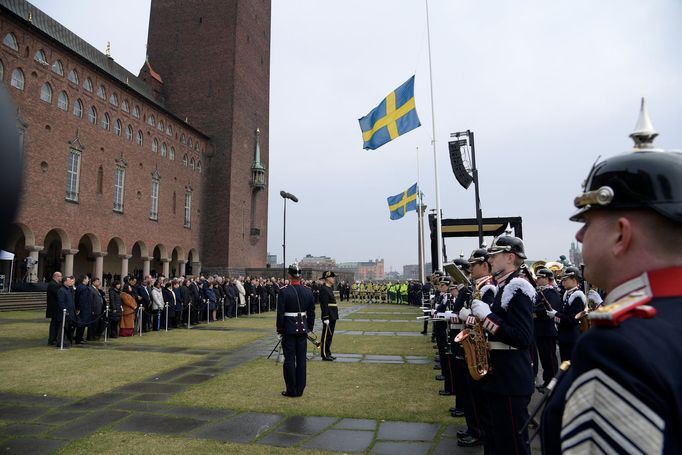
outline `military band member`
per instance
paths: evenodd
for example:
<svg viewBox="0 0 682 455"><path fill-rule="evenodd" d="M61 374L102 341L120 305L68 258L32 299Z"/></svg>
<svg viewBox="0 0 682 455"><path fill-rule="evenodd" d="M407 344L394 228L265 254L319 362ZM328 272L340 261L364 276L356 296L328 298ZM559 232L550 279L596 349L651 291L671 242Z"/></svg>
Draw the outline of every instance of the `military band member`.
<svg viewBox="0 0 682 455"><path fill-rule="evenodd" d="M283 373L286 386L286 390L281 392L284 397L298 397L302 395L306 385L306 373L307 333L313 330L315 319L314 299L311 290L301 284L301 270L298 265L294 264L287 268L291 283L281 288L277 304L277 332L281 337L281 342L284 356Z"/></svg>
<svg viewBox="0 0 682 455"><path fill-rule="evenodd" d="M422 308L424 320L423 325L423 331L419 333L423 335L428 335L428 326L431 315L431 310L433 307L435 301L435 297L433 300L429 298L424 300ZM437 284L440 277L444 276L444 272L440 271L435 271L428 279L429 285L429 289L435 288L437 298L438 293Z"/></svg>
<svg viewBox="0 0 682 455"><path fill-rule="evenodd" d="M325 271L322 276L323 283L319 291L319 297L321 317L323 323L321 341L321 356L323 361L332 361L337 358L331 354L331 346L336 323L338 319L338 308L333 291L333 287L335 279L335 274L331 271Z"/></svg>
<svg viewBox="0 0 682 455"><path fill-rule="evenodd" d="M482 438L482 421L488 419L481 394L481 390L478 381L474 381L469 373L463 351L460 345L455 362L455 375L458 388L457 395L458 401L455 407L451 409L452 417L458 417L464 415L467 425L466 429L457 432L458 446L469 447L480 445ZM468 261L471 272L470 278L474 286L473 290L466 288L461 290L452 310L457 314L462 327L470 314L469 306L472 298L473 291L477 291L480 295L480 300L489 305L493 303L497 289L493 282L488 259L488 251L484 248L479 248L472 252Z"/></svg>
<svg viewBox="0 0 682 455"><path fill-rule="evenodd" d="M454 381L452 375L452 360L451 352L448 345L447 332L447 323L445 313L448 309L448 298L449 296L448 289L452 282L451 278L443 276L439 278L438 284L439 294L435 307L432 311L433 331L437 347L442 379L444 382L444 388L438 392L441 395L454 395Z"/></svg>
<svg viewBox="0 0 682 455"><path fill-rule="evenodd" d="M534 389L534 381L529 349L533 334L532 312L536 291L527 280L520 277L520 267L526 257L522 240L511 236L502 236L495 239L488 251L492 274L496 279L498 288L491 306L476 298L471 304L471 314L479 318L483 328L488 334L488 342L490 350L490 372L479 381L481 396L489 418L482 421L485 453L506 454L530 454L527 431L520 431L528 417L527 408Z"/></svg>
<svg viewBox="0 0 682 455"><path fill-rule="evenodd" d="M584 223L575 236L583 245L584 275L590 283L606 292L604 306L590 313L591 328L579 338L573 352L573 362L544 409L542 420L542 440L544 453L615 453L678 454L682 452L682 287L682 153L654 149L652 144L655 134L643 104L636 132L631 135L635 141L635 152L619 155L595 164L584 185L584 193L574 201L578 211L570 220Z"/></svg>
<svg viewBox="0 0 682 455"><path fill-rule="evenodd" d="M556 354L557 338L557 328L553 317L548 314L549 311L560 309L562 304L559 293L554 285L554 274L550 269L543 268L537 271L536 282L538 286L537 290L538 294L535 306L534 332L539 361L541 363L543 371L543 383L537 388L541 391L544 391L551 379L555 376L558 371L558 362ZM537 366L534 365L534 376L537 376ZM544 303L545 300L551 306L548 309Z"/></svg>
<svg viewBox="0 0 682 455"><path fill-rule="evenodd" d="M561 361L571 361L573 348L580 334L580 321L575 317L586 307L586 299L584 294L579 288L580 273L579 269L575 267L566 267L561 281L564 289L564 293L562 299L562 304L559 311L548 312L549 317L554 317L558 330L558 341Z"/></svg>

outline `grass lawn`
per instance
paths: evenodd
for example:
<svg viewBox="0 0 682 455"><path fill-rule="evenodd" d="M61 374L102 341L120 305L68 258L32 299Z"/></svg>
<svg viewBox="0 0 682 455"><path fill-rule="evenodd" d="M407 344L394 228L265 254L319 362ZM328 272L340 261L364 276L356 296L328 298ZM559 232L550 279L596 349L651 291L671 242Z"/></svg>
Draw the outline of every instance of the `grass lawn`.
<svg viewBox="0 0 682 455"><path fill-rule="evenodd" d="M109 455L118 455L126 453L158 455L179 455L194 454L211 455L215 454L256 455L292 455L296 454L309 455L320 455L338 453L325 451L275 447L266 445L227 443L218 441L190 439L187 438L138 433L106 431L95 433L86 438L75 441L67 445L57 452L58 455L89 455L94 453Z"/></svg>
<svg viewBox="0 0 682 455"><path fill-rule="evenodd" d="M224 349L228 350L251 342L257 339L264 337L266 334L259 332L231 331L227 332L221 331L185 329L180 328L171 330L169 332L161 331L144 333L142 337L136 336L128 338L120 338L109 341L113 345L138 345L142 346L153 345L173 347L183 347L197 349Z"/></svg>
<svg viewBox="0 0 682 455"><path fill-rule="evenodd" d="M423 322L416 320L408 322L368 322L356 321L349 319L343 319L336 322L336 330L357 331L397 332L420 332L423 328Z"/></svg>
<svg viewBox="0 0 682 455"><path fill-rule="evenodd" d="M8 338L19 340L35 340L42 339L46 345L47 343L49 328L49 323L30 323L19 322L15 323L6 323L0 324L0 342Z"/></svg>
<svg viewBox="0 0 682 455"><path fill-rule="evenodd" d="M415 317L423 315L422 313L398 314L393 314L387 313L379 314L359 312L355 312L347 315L344 319L369 319L392 320L403 320L416 321Z"/></svg>
<svg viewBox="0 0 682 455"><path fill-rule="evenodd" d="M261 412L270 412L288 415L320 415L344 417L422 422L461 423L461 419L453 419L446 410L454 404L453 397L440 397L437 392L440 385L433 378L434 374L429 365L363 364L325 362L308 362L307 388L302 399L283 398L280 393L284 386L282 375L282 366L271 360L259 359L243 365L198 386L193 386L168 400L170 404L199 406ZM198 392L205 389L222 390L222 394L203 394ZM242 384L235 388L233 384Z"/></svg>
<svg viewBox="0 0 682 455"><path fill-rule="evenodd" d="M47 394L53 396L85 397L108 391L118 387L183 365L197 360L201 357L192 355L137 352L132 353L112 350L72 349L60 351L50 347L19 349L2 353L0 357L0 370L4 379L0 382L0 391L23 394Z"/></svg>
<svg viewBox="0 0 682 455"><path fill-rule="evenodd" d="M273 308L273 311L268 313L256 314L249 316L241 316L235 319L236 318L227 319L223 322L220 318L221 316L219 312L218 316L219 320L214 323L210 323L209 326L214 325L222 327L235 328L261 328L275 330L276 320L276 313Z"/></svg>
<svg viewBox="0 0 682 455"><path fill-rule="evenodd" d="M4 311L0 312L0 319L10 319L25 320L40 319L44 320L49 323L49 319L45 318L45 309L41 310L33 310L11 311Z"/></svg>
<svg viewBox="0 0 682 455"><path fill-rule="evenodd" d="M434 352L430 340L414 337L382 336L353 336L340 334L334 336L332 344L332 353L391 355L432 356Z"/></svg>
<svg viewBox="0 0 682 455"><path fill-rule="evenodd" d="M366 311L373 312L387 312L410 311L414 309L416 313L418 310L413 307L408 305L388 304L368 304L362 309L358 312ZM347 306L351 307L362 303L361 302L356 302Z"/></svg>

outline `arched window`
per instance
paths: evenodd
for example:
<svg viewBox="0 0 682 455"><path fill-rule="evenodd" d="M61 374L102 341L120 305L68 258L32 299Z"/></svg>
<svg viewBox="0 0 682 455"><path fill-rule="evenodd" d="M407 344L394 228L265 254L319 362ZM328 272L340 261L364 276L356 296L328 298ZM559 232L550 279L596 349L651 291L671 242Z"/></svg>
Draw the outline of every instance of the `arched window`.
<svg viewBox="0 0 682 455"><path fill-rule="evenodd" d="M132 116L136 118L139 118L140 116L140 111L139 106L135 105L133 108L132 112Z"/></svg>
<svg viewBox="0 0 682 455"><path fill-rule="evenodd" d="M104 86L102 85L98 86L97 95L100 99L105 100L106 100L106 90Z"/></svg>
<svg viewBox="0 0 682 455"><path fill-rule="evenodd" d="M127 99L124 99L121 104L121 110L124 112L129 112L129 103Z"/></svg>
<svg viewBox="0 0 682 455"><path fill-rule="evenodd" d="M78 85L79 81L77 73L75 69L72 69L69 73L67 77L69 81L77 85Z"/></svg>
<svg viewBox="0 0 682 455"><path fill-rule="evenodd" d="M155 126L155 117L153 115L149 115L147 119L147 123L152 126Z"/></svg>
<svg viewBox="0 0 682 455"><path fill-rule="evenodd" d="M83 105L80 99L77 99L74 104L73 109L73 113L76 117L81 118L82 118L83 114Z"/></svg>
<svg viewBox="0 0 682 455"><path fill-rule="evenodd" d="M49 83L45 82L41 88L40 97L41 100L47 102L47 103L51 103L52 97L52 89Z"/></svg>
<svg viewBox="0 0 682 455"><path fill-rule="evenodd" d="M10 33L6 34L3 40L3 44L12 49L16 51L18 51L18 44L16 38L14 34L10 32Z"/></svg>
<svg viewBox="0 0 682 455"><path fill-rule="evenodd" d="M175 150L173 146L171 146L170 149L169 155L169 159L172 161L174 161L175 155Z"/></svg>
<svg viewBox="0 0 682 455"><path fill-rule="evenodd" d="M176 212L176 193L174 190L172 198L172 212L175 216Z"/></svg>
<svg viewBox="0 0 682 455"><path fill-rule="evenodd" d="M183 166L187 167L188 165L188 157L186 153L183 157L182 162Z"/></svg>
<svg viewBox="0 0 682 455"><path fill-rule="evenodd" d="M58 108L64 111L68 111L69 102L68 97L68 96L65 91L61 91L58 96L58 105L57 103Z"/></svg>
<svg viewBox="0 0 682 455"><path fill-rule="evenodd" d="M118 106L118 97L116 93L112 93L109 99L109 103L113 106Z"/></svg>
<svg viewBox="0 0 682 455"><path fill-rule="evenodd" d="M97 123L97 112L95 107L93 106L92 106L89 111L88 119L91 124L96 125Z"/></svg>
<svg viewBox="0 0 682 455"><path fill-rule="evenodd" d="M196 165L196 169L200 174L202 171L202 167L201 162L202 161L198 160Z"/></svg>
<svg viewBox="0 0 682 455"><path fill-rule="evenodd" d="M165 142L164 141L161 145L161 157L166 157L167 155L167 146Z"/></svg>
<svg viewBox="0 0 682 455"><path fill-rule="evenodd" d="M120 120L121 119L117 119L114 125L114 132L117 136L121 136L122 130L122 124Z"/></svg>
<svg viewBox="0 0 682 455"><path fill-rule="evenodd" d="M126 131L125 135L127 140L132 141L133 133L133 129L131 125L128 125L126 129Z"/></svg>
<svg viewBox="0 0 682 455"><path fill-rule="evenodd" d="M0 80L4 80L4 66L1 60L0 62Z"/></svg>
<svg viewBox="0 0 682 455"><path fill-rule="evenodd" d="M20 90L24 90L24 75L22 70L18 68L17 68L13 70L11 78L11 85L16 88Z"/></svg>
<svg viewBox="0 0 682 455"><path fill-rule="evenodd" d="M195 168L195 162L193 156L190 160L190 164L189 166L191 170L194 170Z"/></svg>
<svg viewBox="0 0 682 455"><path fill-rule="evenodd" d="M164 132L165 128L164 126L164 122L160 120L158 123L157 128L159 131Z"/></svg>
<svg viewBox="0 0 682 455"><path fill-rule="evenodd" d="M66 198L68 201L78 202L79 198L80 168L81 151L71 148L67 165L67 171Z"/></svg>
<svg viewBox="0 0 682 455"><path fill-rule="evenodd" d="M105 112L102 118L102 122L101 125L103 129L108 130L110 129L110 118L109 114Z"/></svg>
<svg viewBox="0 0 682 455"><path fill-rule="evenodd" d="M143 142L143 134L141 130L138 130L136 137L136 141L137 145L142 146Z"/></svg>
<svg viewBox="0 0 682 455"><path fill-rule="evenodd" d="M97 183L96 188L97 194L102 194L103 192L103 166L100 165L98 169L97 179Z"/></svg>
<svg viewBox="0 0 682 455"><path fill-rule="evenodd" d="M152 151L153 153L157 153L158 151L158 140L155 138L154 137L152 144Z"/></svg>
<svg viewBox="0 0 682 455"><path fill-rule="evenodd" d="M170 136L172 136L172 127L169 123L166 128L166 134Z"/></svg>
<svg viewBox="0 0 682 455"><path fill-rule="evenodd" d="M186 144L186 138L183 132L180 137L180 143L182 144Z"/></svg>
<svg viewBox="0 0 682 455"><path fill-rule="evenodd" d="M91 92L93 91L93 85L91 80L88 76L88 78L86 78L83 84L83 87L86 91Z"/></svg>
<svg viewBox="0 0 682 455"><path fill-rule="evenodd" d="M193 143L191 136L188 140L188 145L191 149L193 145Z"/></svg>
<svg viewBox="0 0 682 455"><path fill-rule="evenodd" d="M63 66L60 60L56 60L53 64L51 68L54 73L59 75L62 76L63 76L64 73Z"/></svg>
<svg viewBox="0 0 682 455"><path fill-rule="evenodd" d="M43 50L38 50L35 54L34 56L34 60L42 64L47 65L47 59Z"/></svg>

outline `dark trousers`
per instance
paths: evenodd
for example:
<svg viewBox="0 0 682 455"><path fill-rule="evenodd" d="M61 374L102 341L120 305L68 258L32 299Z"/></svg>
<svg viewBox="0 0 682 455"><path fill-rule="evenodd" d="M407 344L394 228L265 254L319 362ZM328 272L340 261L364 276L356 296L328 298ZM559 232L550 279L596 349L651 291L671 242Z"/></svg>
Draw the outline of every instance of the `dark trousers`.
<svg viewBox="0 0 682 455"><path fill-rule="evenodd" d="M572 341L568 342L559 341L559 349L560 353L561 361L572 361L572 353L575 342Z"/></svg>
<svg viewBox="0 0 682 455"><path fill-rule="evenodd" d="M49 329L48 342L49 344L53 344L57 342L60 328L60 323L58 318L56 317L52 317L50 321Z"/></svg>
<svg viewBox="0 0 682 455"><path fill-rule="evenodd" d="M321 354L323 358L331 355L331 346L334 332L335 328L336 320L330 320L328 325L323 323L322 332L322 337L321 341L322 345L322 352Z"/></svg>
<svg viewBox="0 0 682 455"><path fill-rule="evenodd" d="M74 328L71 322L67 319L64 325L63 340L64 338L64 346L69 346L73 342L74 336ZM62 332L62 324L61 320L58 320L58 331L56 339L56 346L59 347L61 346Z"/></svg>
<svg viewBox="0 0 682 455"><path fill-rule="evenodd" d="M306 369L307 339L306 335L284 335L282 338L282 347L284 356L283 369L283 374L286 386L286 391L288 395L298 396L302 395L306 385Z"/></svg>
<svg viewBox="0 0 682 455"><path fill-rule="evenodd" d="M86 328L88 332L87 337L88 340L93 340L94 338L93 336L92 323L87 324L79 323L76 328L75 333L75 342L81 342L84 336Z"/></svg>
<svg viewBox="0 0 682 455"><path fill-rule="evenodd" d="M548 384L551 379L555 376L558 371L558 360L556 354L556 337L537 337L536 342L539 360L542 366L543 372L543 385Z"/></svg>
<svg viewBox="0 0 682 455"><path fill-rule="evenodd" d="M445 377L444 386L444 390L451 393L454 393L454 382L452 376L452 366L453 356L447 353L447 334L437 331L435 336L441 369L441 374Z"/></svg>
<svg viewBox="0 0 682 455"><path fill-rule="evenodd" d="M469 382L470 377L466 362L462 356L456 355L458 356L452 356L454 360L452 366L452 376L455 387L452 389L455 391L456 395L455 407L465 412L465 418L468 410L471 411L471 392ZM469 422L469 418L467 418L467 423Z"/></svg>
<svg viewBox="0 0 682 455"><path fill-rule="evenodd" d="M120 319L110 319L109 322L108 328L109 334L109 338L118 338L119 334L118 325L119 327Z"/></svg>
<svg viewBox="0 0 682 455"><path fill-rule="evenodd" d="M483 428L486 426L490 427L490 417L487 409L484 405L485 395L481 392L479 383L473 379L467 370L465 387L470 398L464 402L465 419L467 424L467 432L474 437L481 439L483 438Z"/></svg>
<svg viewBox="0 0 682 455"><path fill-rule="evenodd" d="M484 396L487 409L487 415L490 420L482 422L484 426L484 454L509 454L518 455L523 454L530 455L530 449L527 429L519 435L519 431L527 420L528 414L527 408L530 401L530 396L511 396L489 393Z"/></svg>

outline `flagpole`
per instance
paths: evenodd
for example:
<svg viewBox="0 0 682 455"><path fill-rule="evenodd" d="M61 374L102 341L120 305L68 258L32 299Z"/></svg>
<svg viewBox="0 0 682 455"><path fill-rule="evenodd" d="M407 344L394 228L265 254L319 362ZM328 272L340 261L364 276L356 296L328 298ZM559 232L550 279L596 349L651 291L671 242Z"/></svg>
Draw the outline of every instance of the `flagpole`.
<svg viewBox="0 0 682 455"><path fill-rule="evenodd" d="M437 241L436 270L442 270L442 261L443 245L441 219L441 210L440 197L439 182L438 163L436 149L435 112L433 91L432 68L432 64L430 40L430 28L429 17L428 0L425 0L426 6L427 36L429 63L429 73L430 89L432 120L432 140L434 160L435 185L436 197L436 223Z"/></svg>
<svg viewBox="0 0 682 455"><path fill-rule="evenodd" d="M419 151L419 147L416 147L417 163L417 170L418 178L417 182L418 200L417 206L418 224L418 257L419 279L422 285L425 281L424 248L424 238L423 215L426 207L423 204L423 194L421 190L420 181Z"/></svg>

